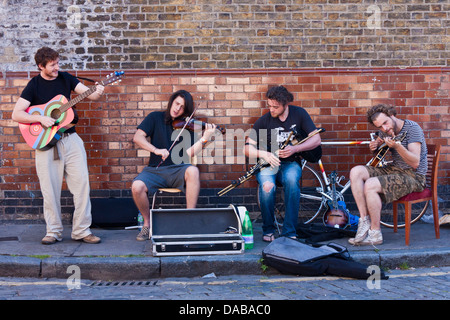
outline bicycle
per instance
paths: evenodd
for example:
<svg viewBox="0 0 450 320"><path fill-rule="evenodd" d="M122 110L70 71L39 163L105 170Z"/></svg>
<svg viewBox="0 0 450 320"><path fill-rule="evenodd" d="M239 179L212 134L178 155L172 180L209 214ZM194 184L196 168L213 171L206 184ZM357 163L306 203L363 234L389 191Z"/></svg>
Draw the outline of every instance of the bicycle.
<svg viewBox="0 0 450 320"><path fill-rule="evenodd" d="M310 224L322 215L322 221L328 207L327 202L334 199L345 202L344 195L351 185L349 180L344 184L340 183L345 179L345 176L341 176L336 179L336 184L334 189L321 159L315 164L302 160L301 164L302 168L302 175L300 183L301 196L300 198L299 223ZM278 229L282 225L284 210L284 196L282 192L277 192L275 215L276 224ZM427 210L429 203L425 202L416 204L412 206L411 225L420 220ZM380 224L389 228L395 227L392 220L392 205L383 204ZM334 142L322 142L322 145L360 145L369 144L371 141L338 141ZM399 207L398 220L398 228L404 228L404 208ZM314 165L319 167L320 173L312 167ZM257 192L257 202L259 207L259 192ZM385 165L387 162L383 160L379 165Z"/></svg>

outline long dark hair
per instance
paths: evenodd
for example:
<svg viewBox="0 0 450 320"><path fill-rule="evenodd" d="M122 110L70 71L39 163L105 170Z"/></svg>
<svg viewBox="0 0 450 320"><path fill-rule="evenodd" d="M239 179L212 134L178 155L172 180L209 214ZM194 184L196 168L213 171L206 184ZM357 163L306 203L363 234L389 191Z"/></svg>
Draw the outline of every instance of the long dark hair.
<svg viewBox="0 0 450 320"><path fill-rule="evenodd" d="M188 91L184 90L179 90L174 93L171 96L169 100L167 108L165 112L165 121L168 123L172 120L170 114L170 110L172 106L173 102L176 98L181 97L184 99L185 103L184 112L182 116L180 117L187 117L191 115L194 110L194 101L192 96Z"/></svg>

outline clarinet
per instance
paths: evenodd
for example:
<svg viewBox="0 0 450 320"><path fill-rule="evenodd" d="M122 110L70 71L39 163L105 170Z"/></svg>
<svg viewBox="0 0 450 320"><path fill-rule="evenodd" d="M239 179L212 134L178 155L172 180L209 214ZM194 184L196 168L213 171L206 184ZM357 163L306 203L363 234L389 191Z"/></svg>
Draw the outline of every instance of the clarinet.
<svg viewBox="0 0 450 320"><path fill-rule="evenodd" d="M261 158L250 170L246 172L246 174L241 177L237 180L233 180L231 184L218 192L218 195L221 196L225 194L243 183L248 180L257 172L269 164L265 161L265 160Z"/></svg>
<svg viewBox="0 0 450 320"><path fill-rule="evenodd" d="M221 196L225 194L243 183L251 178L258 171L263 169L269 165L262 157L254 166L250 168L250 170L246 172L246 174L241 177L237 180L233 180L231 184L218 192L218 195ZM320 128L311 132L307 137L300 141L296 141L292 144L295 145L300 144L311 138L313 136L325 130L324 128ZM290 133L288 137L280 148L281 150L285 148L289 143L291 139L292 135L296 135L296 133L293 129Z"/></svg>

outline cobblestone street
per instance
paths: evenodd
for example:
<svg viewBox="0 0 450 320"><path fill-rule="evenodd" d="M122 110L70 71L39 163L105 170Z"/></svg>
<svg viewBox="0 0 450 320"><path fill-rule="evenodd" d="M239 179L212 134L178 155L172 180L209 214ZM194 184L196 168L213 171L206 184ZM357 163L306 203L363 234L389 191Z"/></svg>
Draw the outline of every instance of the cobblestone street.
<svg viewBox="0 0 450 320"><path fill-rule="evenodd" d="M389 279L379 281L346 279L335 277L254 276L228 276L224 277L152 279L145 281L90 281L82 280L78 283L72 279L50 279L0 278L0 299L5 300L114 300L118 299L133 300L197 300L197 306L199 301L212 300L238 300L242 302L252 300L359 300L448 300L450 296L449 288L450 280L450 267L435 268L404 270L393 270L388 272Z"/></svg>

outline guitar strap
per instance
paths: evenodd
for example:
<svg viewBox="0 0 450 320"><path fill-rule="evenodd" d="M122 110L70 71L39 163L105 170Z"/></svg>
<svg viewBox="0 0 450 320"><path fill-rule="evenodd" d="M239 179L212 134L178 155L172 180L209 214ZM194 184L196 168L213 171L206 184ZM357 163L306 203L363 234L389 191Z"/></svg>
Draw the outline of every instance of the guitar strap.
<svg viewBox="0 0 450 320"><path fill-rule="evenodd" d="M78 79L83 80L94 83L97 82L93 80L88 78L80 77L75 77Z"/></svg>
<svg viewBox="0 0 450 320"><path fill-rule="evenodd" d="M59 160L60 158L59 156L58 143L56 143L53 148L54 154L54 160Z"/></svg>
<svg viewBox="0 0 450 320"><path fill-rule="evenodd" d="M59 160L60 158L59 156L58 143L56 143L53 148L54 156L54 160ZM90 82L95 83L97 82L93 80L88 78L80 77L77 76L76 78L82 80L83 80ZM76 112L76 111L75 107L73 110L75 115L74 120L75 123L78 122L78 116Z"/></svg>

